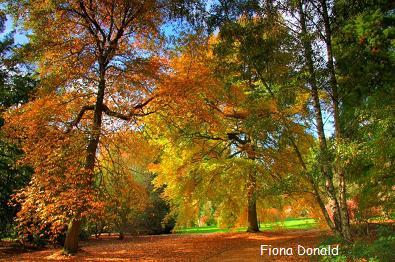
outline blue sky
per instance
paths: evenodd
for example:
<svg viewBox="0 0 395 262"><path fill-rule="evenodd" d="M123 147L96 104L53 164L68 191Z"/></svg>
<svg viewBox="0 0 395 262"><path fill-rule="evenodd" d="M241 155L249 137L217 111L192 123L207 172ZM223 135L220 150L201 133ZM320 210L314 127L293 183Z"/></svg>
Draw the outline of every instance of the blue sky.
<svg viewBox="0 0 395 262"><path fill-rule="evenodd" d="M7 19L5 25L5 31L2 33L0 33L0 39L4 38L4 36L8 34L12 31L16 29L16 32L14 36L15 42L19 44L23 44L28 42L28 39L20 28L15 28L13 21L13 19L9 16L7 14Z"/></svg>

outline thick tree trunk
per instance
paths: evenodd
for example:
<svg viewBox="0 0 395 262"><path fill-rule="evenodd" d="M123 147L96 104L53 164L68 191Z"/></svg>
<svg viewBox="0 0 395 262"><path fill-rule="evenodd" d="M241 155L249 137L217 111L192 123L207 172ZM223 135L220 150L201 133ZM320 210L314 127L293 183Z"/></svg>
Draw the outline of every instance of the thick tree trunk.
<svg viewBox="0 0 395 262"><path fill-rule="evenodd" d="M125 213L123 211L122 214L120 214L121 221L118 227L119 229L119 240L123 240L125 236L125 232L127 228L127 218Z"/></svg>
<svg viewBox="0 0 395 262"><path fill-rule="evenodd" d="M260 231L259 228L257 216L256 203L256 199L253 197L248 199L248 223L247 232L258 232Z"/></svg>
<svg viewBox="0 0 395 262"><path fill-rule="evenodd" d="M87 148L87 153L85 163L85 168L89 177L89 183L86 187L91 187L93 182L94 174L94 169L96 157L96 153L100 139L102 122L103 109L103 105L105 90L106 83L105 82L105 67L104 62L100 64L100 74L98 86L98 90L96 100L94 112L94 117L89 142ZM81 221L78 213L72 220L69 229L66 234L66 238L65 242L64 249L66 253L75 253L78 249L78 245L79 237L81 226Z"/></svg>
<svg viewBox="0 0 395 262"><path fill-rule="evenodd" d="M247 224L247 232L259 232L259 228L257 216L256 199L256 194L255 190L256 186L255 171L254 173L249 175L248 185L247 191L248 203Z"/></svg>
<svg viewBox="0 0 395 262"><path fill-rule="evenodd" d="M81 225L81 220L75 220L73 219L69 224L64 245L63 252L67 254L75 254L78 250L78 243Z"/></svg>

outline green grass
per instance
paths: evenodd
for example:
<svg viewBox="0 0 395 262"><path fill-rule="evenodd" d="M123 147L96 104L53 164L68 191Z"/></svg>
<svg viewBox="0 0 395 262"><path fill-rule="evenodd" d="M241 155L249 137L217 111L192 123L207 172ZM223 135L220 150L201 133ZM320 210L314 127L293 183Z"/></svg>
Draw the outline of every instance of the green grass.
<svg viewBox="0 0 395 262"><path fill-rule="evenodd" d="M290 218L283 221L274 222L266 223L260 223L260 231L269 231L281 229L311 229L317 226L315 219L309 218ZM177 233L183 234L204 233L220 233L236 231L237 232L243 232L248 229L245 227L241 227L234 230L223 228L219 228L216 226L203 226L205 227L200 227L182 228L174 231Z"/></svg>

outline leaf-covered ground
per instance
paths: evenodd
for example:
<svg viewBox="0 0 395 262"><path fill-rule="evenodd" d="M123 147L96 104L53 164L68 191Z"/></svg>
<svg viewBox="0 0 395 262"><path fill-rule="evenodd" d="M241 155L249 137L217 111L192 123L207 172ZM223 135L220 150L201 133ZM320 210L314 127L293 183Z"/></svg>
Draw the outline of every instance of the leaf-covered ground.
<svg viewBox="0 0 395 262"><path fill-rule="evenodd" d="M225 233L180 235L176 234L170 235L148 236L128 236L122 241L112 237L104 237L101 239L94 239L87 241L81 242L81 251L75 256L65 256L61 254L61 249L57 248L38 250L23 250L12 248L4 243L0 243L0 261L65 261L63 260L72 261L309 261L309 257L298 256L288 257L260 256L260 245L265 243L274 247L293 247L295 250L298 244L307 247L315 247L321 240L324 232L317 230L309 230L307 231L297 231L267 232L255 234L243 233Z"/></svg>

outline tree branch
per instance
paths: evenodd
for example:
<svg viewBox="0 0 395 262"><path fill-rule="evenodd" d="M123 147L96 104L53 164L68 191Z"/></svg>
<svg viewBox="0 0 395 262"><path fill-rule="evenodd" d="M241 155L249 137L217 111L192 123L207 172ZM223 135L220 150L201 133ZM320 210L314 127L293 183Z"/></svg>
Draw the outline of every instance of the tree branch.
<svg viewBox="0 0 395 262"><path fill-rule="evenodd" d="M128 114L118 113L120 112L113 111L106 105L104 103L103 108L103 112L109 116L110 116L127 121L131 120L134 117L140 117L147 116L154 113L156 111L144 112L143 113L142 109L146 106L157 97L155 96L153 96L141 103L134 106L132 111ZM140 110L141 110L141 113L138 113L135 111Z"/></svg>
<svg viewBox="0 0 395 262"><path fill-rule="evenodd" d="M238 111L234 109L232 113L222 111L221 109L211 102L209 101L205 101L208 103L208 107L209 106L224 116L229 118L238 119L245 119L248 112L246 113L247 112Z"/></svg>
<svg viewBox="0 0 395 262"><path fill-rule="evenodd" d="M74 127L80 122L82 118L85 113L85 111L92 110L94 110L94 105L90 105L88 106L86 105L82 107L75 120L71 123L69 127L67 128L66 133L69 133L72 129Z"/></svg>
<svg viewBox="0 0 395 262"><path fill-rule="evenodd" d="M248 139L244 139L244 140L239 137L240 134L241 136L241 133L227 133L227 136L229 140L232 140L237 142L242 145L246 145L246 144L251 141Z"/></svg>

